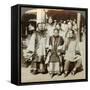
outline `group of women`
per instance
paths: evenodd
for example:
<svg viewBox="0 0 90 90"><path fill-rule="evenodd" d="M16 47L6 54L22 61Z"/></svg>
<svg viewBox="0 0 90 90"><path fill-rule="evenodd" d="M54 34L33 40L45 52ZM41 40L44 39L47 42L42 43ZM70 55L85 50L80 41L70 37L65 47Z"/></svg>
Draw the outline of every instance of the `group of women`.
<svg viewBox="0 0 90 90"><path fill-rule="evenodd" d="M82 67L82 60L79 45L78 35L78 31L77 24L75 19L73 20L64 20L57 23L57 21L52 19L52 17L50 17L47 23L43 23L43 22L37 24L37 26L34 25L33 22L30 23L28 27L30 32L24 42L25 45L26 43L27 48L25 49L23 49L23 55L25 59L25 62L30 61L30 70L32 74L34 74L43 73L41 74L49 73L52 78L55 75L61 75L63 72L65 77L69 74L71 68L72 68L71 73L73 75L75 75L79 67Z"/></svg>

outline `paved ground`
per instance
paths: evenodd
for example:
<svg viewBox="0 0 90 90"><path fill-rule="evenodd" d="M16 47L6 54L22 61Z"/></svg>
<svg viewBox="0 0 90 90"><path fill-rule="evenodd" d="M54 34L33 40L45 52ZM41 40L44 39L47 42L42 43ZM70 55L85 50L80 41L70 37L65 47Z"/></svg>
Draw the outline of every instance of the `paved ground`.
<svg viewBox="0 0 90 90"><path fill-rule="evenodd" d="M30 65L28 68L22 67L21 72L21 81L24 82L34 82L43 81L47 81L60 80L70 80L81 79L85 79L85 51L84 53L85 49L85 43L83 42L81 43L80 44L80 48L82 56L82 60L83 68L84 70L78 73L74 76L73 77L70 73L67 77L64 77L63 73L61 76L57 76L57 75L52 78L51 78L49 74L40 74L34 75L31 73L30 72Z"/></svg>

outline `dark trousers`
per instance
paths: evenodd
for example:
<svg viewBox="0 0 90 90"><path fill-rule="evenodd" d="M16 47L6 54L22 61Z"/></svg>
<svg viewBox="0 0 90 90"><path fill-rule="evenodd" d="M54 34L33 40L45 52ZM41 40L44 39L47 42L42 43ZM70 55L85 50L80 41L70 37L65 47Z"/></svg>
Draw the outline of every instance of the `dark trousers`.
<svg viewBox="0 0 90 90"><path fill-rule="evenodd" d="M67 60L66 59L64 67L64 71L69 71L70 66L71 62ZM78 61L74 62L75 64L73 68L73 69L77 70L75 69L79 68L82 64L81 60L76 60Z"/></svg>

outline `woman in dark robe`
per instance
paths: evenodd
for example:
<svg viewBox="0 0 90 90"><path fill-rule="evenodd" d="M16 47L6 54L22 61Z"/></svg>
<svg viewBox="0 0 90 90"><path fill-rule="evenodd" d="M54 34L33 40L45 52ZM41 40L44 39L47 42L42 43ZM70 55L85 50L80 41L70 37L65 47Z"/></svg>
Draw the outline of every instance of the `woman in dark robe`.
<svg viewBox="0 0 90 90"><path fill-rule="evenodd" d="M61 56L62 57L61 53L62 49L62 47L63 43L64 45L64 41L62 37L60 36L59 35L59 30L58 29L54 29L54 32L53 30L54 35L50 37L49 42L49 49L48 54L46 60L46 62L44 63L48 64L48 71L52 78L54 74L56 74L60 75L61 73L60 68L60 64L62 60Z"/></svg>

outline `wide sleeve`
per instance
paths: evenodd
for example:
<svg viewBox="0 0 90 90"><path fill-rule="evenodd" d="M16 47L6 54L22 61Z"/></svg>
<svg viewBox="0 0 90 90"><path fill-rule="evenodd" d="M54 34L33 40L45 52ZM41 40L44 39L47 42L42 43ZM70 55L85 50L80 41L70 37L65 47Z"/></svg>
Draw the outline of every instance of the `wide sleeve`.
<svg viewBox="0 0 90 90"><path fill-rule="evenodd" d="M63 50L65 50L65 52L68 48L69 42L68 38L65 38L64 45L63 46Z"/></svg>
<svg viewBox="0 0 90 90"><path fill-rule="evenodd" d="M64 41L63 37L60 37L60 45L63 45L64 43Z"/></svg>
<svg viewBox="0 0 90 90"><path fill-rule="evenodd" d="M50 37L49 40L49 50L53 49L52 48L52 37Z"/></svg>
<svg viewBox="0 0 90 90"><path fill-rule="evenodd" d="M76 42L75 54L80 55L81 55L80 50L79 42Z"/></svg>
<svg viewBox="0 0 90 90"><path fill-rule="evenodd" d="M64 40L61 36L59 39L59 46L56 48L59 50L63 48Z"/></svg>
<svg viewBox="0 0 90 90"><path fill-rule="evenodd" d="M28 51L34 52L35 50L35 40L36 34L34 33L31 37L30 41L28 45L27 51L30 52Z"/></svg>

